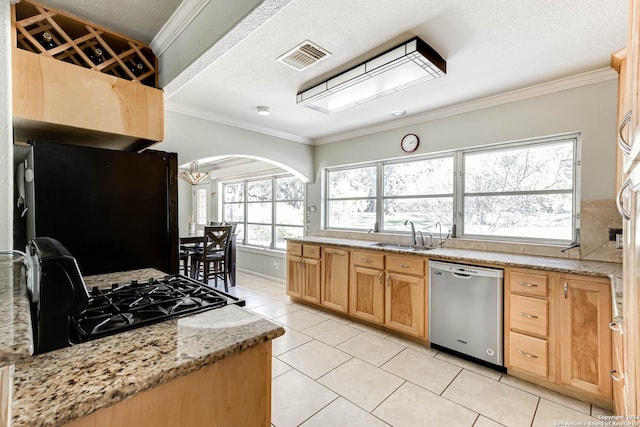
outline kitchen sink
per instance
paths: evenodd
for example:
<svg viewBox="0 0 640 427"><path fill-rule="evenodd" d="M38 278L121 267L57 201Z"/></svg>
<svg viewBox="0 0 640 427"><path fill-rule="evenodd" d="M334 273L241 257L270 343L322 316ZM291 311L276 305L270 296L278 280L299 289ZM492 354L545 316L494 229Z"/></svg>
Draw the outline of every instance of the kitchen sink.
<svg viewBox="0 0 640 427"><path fill-rule="evenodd" d="M373 247L383 248L392 250L413 251L413 252L420 251L425 251L433 249L432 247L421 246L395 243L383 242L377 242L370 245Z"/></svg>

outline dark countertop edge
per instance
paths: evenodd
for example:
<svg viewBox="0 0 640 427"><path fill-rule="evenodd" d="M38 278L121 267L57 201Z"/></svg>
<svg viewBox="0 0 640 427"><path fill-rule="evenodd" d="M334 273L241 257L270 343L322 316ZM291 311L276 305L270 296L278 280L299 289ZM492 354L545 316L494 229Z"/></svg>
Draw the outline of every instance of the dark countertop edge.
<svg viewBox="0 0 640 427"><path fill-rule="evenodd" d="M287 241L302 243L309 243L322 244L340 247L416 256L422 256L429 259L476 263L491 264L499 266L541 269L541 270L606 278L622 276L622 264L610 262L548 257L544 256L485 251L469 249L445 248L438 248L421 251L405 250L380 246L375 246L375 242L363 240L346 239L331 237L310 236L303 238L288 238ZM572 264L574 268L557 266L556 263ZM602 272L588 266L603 266ZM528 262L520 258L534 259L538 262ZM495 254L495 260L489 259ZM476 252L477 256L469 255Z"/></svg>

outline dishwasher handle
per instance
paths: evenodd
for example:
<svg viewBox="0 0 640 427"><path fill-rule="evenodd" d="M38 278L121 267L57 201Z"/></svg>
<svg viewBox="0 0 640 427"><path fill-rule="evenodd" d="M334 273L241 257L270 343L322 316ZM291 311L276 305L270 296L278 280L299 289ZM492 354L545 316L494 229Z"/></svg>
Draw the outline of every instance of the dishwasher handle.
<svg viewBox="0 0 640 427"><path fill-rule="evenodd" d="M470 274L458 273L454 271L450 273L455 277L463 279L469 279L472 277L474 277Z"/></svg>

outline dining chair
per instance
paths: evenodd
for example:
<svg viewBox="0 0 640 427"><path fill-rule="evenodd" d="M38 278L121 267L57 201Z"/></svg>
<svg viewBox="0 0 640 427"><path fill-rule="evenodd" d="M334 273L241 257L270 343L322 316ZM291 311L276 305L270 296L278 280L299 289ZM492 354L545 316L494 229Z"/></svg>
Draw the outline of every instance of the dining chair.
<svg viewBox="0 0 640 427"><path fill-rule="evenodd" d="M230 247L232 236L232 226L206 226L204 230L202 254L196 258L199 265L196 268L199 273L201 265L202 269L202 280L207 284L212 277L214 280L214 286L217 287L218 279L222 279L225 287L225 291L228 291L228 271L229 267L228 256L230 253Z"/></svg>

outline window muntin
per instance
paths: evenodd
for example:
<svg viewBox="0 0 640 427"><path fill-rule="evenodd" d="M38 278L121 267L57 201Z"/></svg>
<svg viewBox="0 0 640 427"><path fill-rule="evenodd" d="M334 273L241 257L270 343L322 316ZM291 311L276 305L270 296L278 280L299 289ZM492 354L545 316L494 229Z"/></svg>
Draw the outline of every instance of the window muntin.
<svg viewBox="0 0 640 427"><path fill-rule="evenodd" d="M434 233L439 230L435 222L440 222L443 234L453 230L454 236L495 240L564 244L574 241L579 227L579 134L537 139L524 142L500 144L468 150L455 151L443 156L421 157L414 160L384 161L351 167L330 168L326 170L325 225L326 229L369 230L376 223L378 231L409 232L409 227L404 225L405 220L410 219L419 231Z"/></svg>
<svg viewBox="0 0 640 427"><path fill-rule="evenodd" d="M531 144L463 153L464 175L463 213L463 236L491 238L508 238L518 240L571 242L574 238L576 211L576 140L570 139L542 144Z"/></svg>
<svg viewBox="0 0 640 427"><path fill-rule="evenodd" d="M304 225L304 183L293 176L275 176L270 177L236 182L223 183L222 220L226 222L237 222L236 232L243 237L243 241L246 245L285 250L287 237L303 237Z"/></svg>

